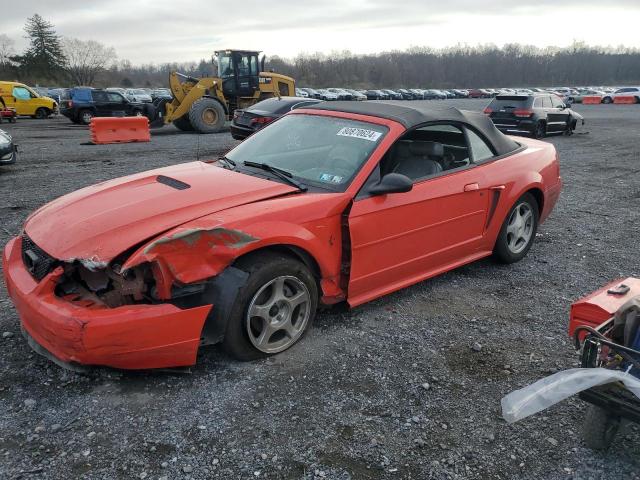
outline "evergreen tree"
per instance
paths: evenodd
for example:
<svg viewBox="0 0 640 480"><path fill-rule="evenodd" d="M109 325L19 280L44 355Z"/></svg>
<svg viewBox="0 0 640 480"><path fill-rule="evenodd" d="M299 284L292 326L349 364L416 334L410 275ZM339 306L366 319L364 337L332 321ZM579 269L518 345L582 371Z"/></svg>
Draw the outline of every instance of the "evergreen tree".
<svg viewBox="0 0 640 480"><path fill-rule="evenodd" d="M20 69L32 80L54 80L60 78L64 73L64 69L66 62L61 43L61 39L57 34L53 25L44 19L39 14L35 14L27 20L24 28L30 43L28 48L23 55L16 57L20 65Z"/></svg>

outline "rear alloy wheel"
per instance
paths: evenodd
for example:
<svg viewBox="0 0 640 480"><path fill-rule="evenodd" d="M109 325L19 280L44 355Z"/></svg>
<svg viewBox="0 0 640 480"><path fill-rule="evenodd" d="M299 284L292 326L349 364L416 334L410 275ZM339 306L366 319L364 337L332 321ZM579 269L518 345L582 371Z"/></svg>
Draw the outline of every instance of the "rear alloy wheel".
<svg viewBox="0 0 640 480"><path fill-rule="evenodd" d="M607 104L611 104L613 101L611 97L610 96L606 96L602 99L602 103Z"/></svg>
<svg viewBox="0 0 640 480"><path fill-rule="evenodd" d="M537 230L539 219L539 214L537 202L530 193L526 193L517 201L507 216L502 226L498 236L494 250L494 254L497 259L504 263L514 263L524 258L533 244Z"/></svg>
<svg viewBox="0 0 640 480"><path fill-rule="evenodd" d="M35 113L35 118L38 119L46 119L48 116L48 111L46 108L40 107L42 108L38 108Z"/></svg>
<svg viewBox="0 0 640 480"><path fill-rule="evenodd" d="M301 339L312 323L315 316L318 300L317 284L311 273L305 265L285 255L272 253L261 253L239 260L235 266L249 275L245 283L239 290L229 318L223 345L226 350L240 360L250 360L278 353L288 349Z"/></svg>
<svg viewBox="0 0 640 480"><path fill-rule="evenodd" d="M220 132L224 125L226 119L226 115L223 107L220 102L212 98L205 97L194 102L190 109L188 114L190 122L194 129L200 133L215 133Z"/></svg>
<svg viewBox="0 0 640 480"><path fill-rule="evenodd" d="M80 122L85 125L90 125L91 121L94 116L93 112L90 110L85 109L80 112L79 115Z"/></svg>
<svg viewBox="0 0 640 480"><path fill-rule="evenodd" d="M541 121L538 121L535 126L533 134L534 138L539 139L544 138L546 135L546 126L545 122Z"/></svg>

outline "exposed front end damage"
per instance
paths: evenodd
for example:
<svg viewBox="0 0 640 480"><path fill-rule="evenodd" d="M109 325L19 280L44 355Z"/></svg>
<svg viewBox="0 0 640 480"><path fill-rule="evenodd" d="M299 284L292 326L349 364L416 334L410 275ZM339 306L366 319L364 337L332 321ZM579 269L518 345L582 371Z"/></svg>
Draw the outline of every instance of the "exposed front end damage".
<svg viewBox="0 0 640 480"><path fill-rule="evenodd" d="M56 294L61 297L73 302L82 302L86 305L98 305L113 308L128 305L145 303L149 304L154 303L154 280L151 270L147 264L124 272L115 270L109 266L91 269L83 262L63 263L63 273L55 290Z"/></svg>
<svg viewBox="0 0 640 480"><path fill-rule="evenodd" d="M126 369L141 369L189 366L195 363L203 326L212 309L211 303L184 308L168 302L156 301L153 296L154 282L149 264L119 274L109 267L92 271L82 261L64 262L56 261L39 281L23 259L23 243L20 238L14 238L6 246L3 256L3 270L8 291L17 309L22 327L30 338L62 364L98 365Z"/></svg>

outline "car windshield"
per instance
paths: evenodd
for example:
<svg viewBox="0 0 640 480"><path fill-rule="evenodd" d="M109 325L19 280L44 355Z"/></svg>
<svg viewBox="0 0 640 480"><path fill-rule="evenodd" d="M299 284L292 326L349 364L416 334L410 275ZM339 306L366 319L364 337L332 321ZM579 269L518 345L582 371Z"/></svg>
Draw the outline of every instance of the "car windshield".
<svg viewBox="0 0 640 480"><path fill-rule="evenodd" d="M253 171L242 165L245 161L263 163L288 172L301 183L326 190L343 192L389 130L384 126L363 122L326 116L302 114L286 116L254 134L227 154L227 158L235 162L238 168L247 171Z"/></svg>

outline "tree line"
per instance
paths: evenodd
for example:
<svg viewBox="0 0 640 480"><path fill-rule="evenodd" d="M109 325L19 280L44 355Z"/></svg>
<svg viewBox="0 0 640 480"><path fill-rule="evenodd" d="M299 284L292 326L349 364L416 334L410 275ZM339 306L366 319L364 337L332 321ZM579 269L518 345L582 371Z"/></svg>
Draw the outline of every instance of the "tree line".
<svg viewBox="0 0 640 480"><path fill-rule="evenodd" d="M348 51L297 55L293 60L275 56L267 59L267 69L292 76L299 86L367 88L488 88L520 86L607 85L640 84L640 50L622 47L598 47L576 42L567 48L548 47L544 48L519 44L466 46L462 45L441 49L413 47L406 50L367 54L354 54ZM4 34L0 34L0 80L16 80L33 85L56 86L91 86L154 87L167 86L169 72L176 70L192 76L212 76L216 74L215 65L208 59L192 62L137 65L117 57L115 50L96 41L60 37L52 24L37 14L27 19L24 29L30 43L23 53L15 53L13 40Z"/></svg>
<svg viewBox="0 0 640 480"><path fill-rule="evenodd" d="M510 44L500 47L493 45L469 46L458 46L442 49L416 47L405 50L366 55L355 55L347 51L326 55L321 53L300 55L292 60L273 58L267 63L276 71L292 76L300 86L325 87L381 88L493 88L517 86L555 86L640 84L640 50L621 47L615 48L594 47L577 42L566 48L544 48L515 44Z"/></svg>

